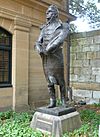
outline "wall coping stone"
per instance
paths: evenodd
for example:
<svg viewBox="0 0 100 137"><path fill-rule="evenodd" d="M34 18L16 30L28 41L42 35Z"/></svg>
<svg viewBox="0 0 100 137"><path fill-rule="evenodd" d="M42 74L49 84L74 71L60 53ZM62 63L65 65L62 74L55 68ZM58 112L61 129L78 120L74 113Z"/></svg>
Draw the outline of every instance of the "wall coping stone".
<svg viewBox="0 0 100 137"><path fill-rule="evenodd" d="M100 30L94 30L96 31L92 30L94 31L85 32L73 33L71 34L71 38L80 38L93 37L99 35L100 35Z"/></svg>

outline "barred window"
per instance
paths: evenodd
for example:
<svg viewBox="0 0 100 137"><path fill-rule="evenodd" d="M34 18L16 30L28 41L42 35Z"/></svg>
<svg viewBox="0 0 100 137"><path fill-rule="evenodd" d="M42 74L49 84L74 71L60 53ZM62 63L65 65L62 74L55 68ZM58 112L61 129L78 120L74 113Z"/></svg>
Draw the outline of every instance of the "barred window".
<svg viewBox="0 0 100 137"><path fill-rule="evenodd" d="M0 86L4 85L11 84L11 71L12 57L12 35L7 31L0 27Z"/></svg>

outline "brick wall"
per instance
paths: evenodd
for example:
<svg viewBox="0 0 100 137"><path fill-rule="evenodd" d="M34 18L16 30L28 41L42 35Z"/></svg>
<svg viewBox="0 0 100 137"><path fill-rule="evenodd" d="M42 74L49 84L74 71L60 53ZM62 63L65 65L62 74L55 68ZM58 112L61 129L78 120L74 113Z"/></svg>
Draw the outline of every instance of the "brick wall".
<svg viewBox="0 0 100 137"><path fill-rule="evenodd" d="M71 37L71 49L70 57L71 55L70 70L70 79L71 85L73 89L73 95L76 100L86 100L87 103L96 103L100 102L100 30L98 30L96 31L86 32L82 33L72 34Z"/></svg>

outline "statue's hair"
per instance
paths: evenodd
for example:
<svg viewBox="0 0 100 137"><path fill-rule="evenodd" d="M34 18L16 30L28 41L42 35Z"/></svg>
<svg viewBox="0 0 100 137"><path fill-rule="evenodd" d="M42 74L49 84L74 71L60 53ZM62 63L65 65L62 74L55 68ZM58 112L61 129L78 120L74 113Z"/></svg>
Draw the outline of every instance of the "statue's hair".
<svg viewBox="0 0 100 137"><path fill-rule="evenodd" d="M59 11L57 7L57 6L52 4L52 5L49 6L48 9L52 9L54 12L56 17L60 16L59 15Z"/></svg>

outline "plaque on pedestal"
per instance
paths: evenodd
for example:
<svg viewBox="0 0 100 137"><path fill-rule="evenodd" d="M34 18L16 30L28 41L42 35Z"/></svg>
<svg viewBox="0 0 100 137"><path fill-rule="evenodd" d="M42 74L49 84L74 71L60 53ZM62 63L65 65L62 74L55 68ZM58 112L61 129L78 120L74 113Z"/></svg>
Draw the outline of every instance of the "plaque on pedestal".
<svg viewBox="0 0 100 137"><path fill-rule="evenodd" d="M35 129L39 130L43 132L47 132L49 134L53 135L55 137L61 137L63 133L65 133L67 131L73 131L75 129L79 128L81 126L81 122L79 114L75 109L76 108L65 108L61 107L49 108L49 109L45 107L42 107L38 109L35 113L32 120L31 125L32 128Z"/></svg>

